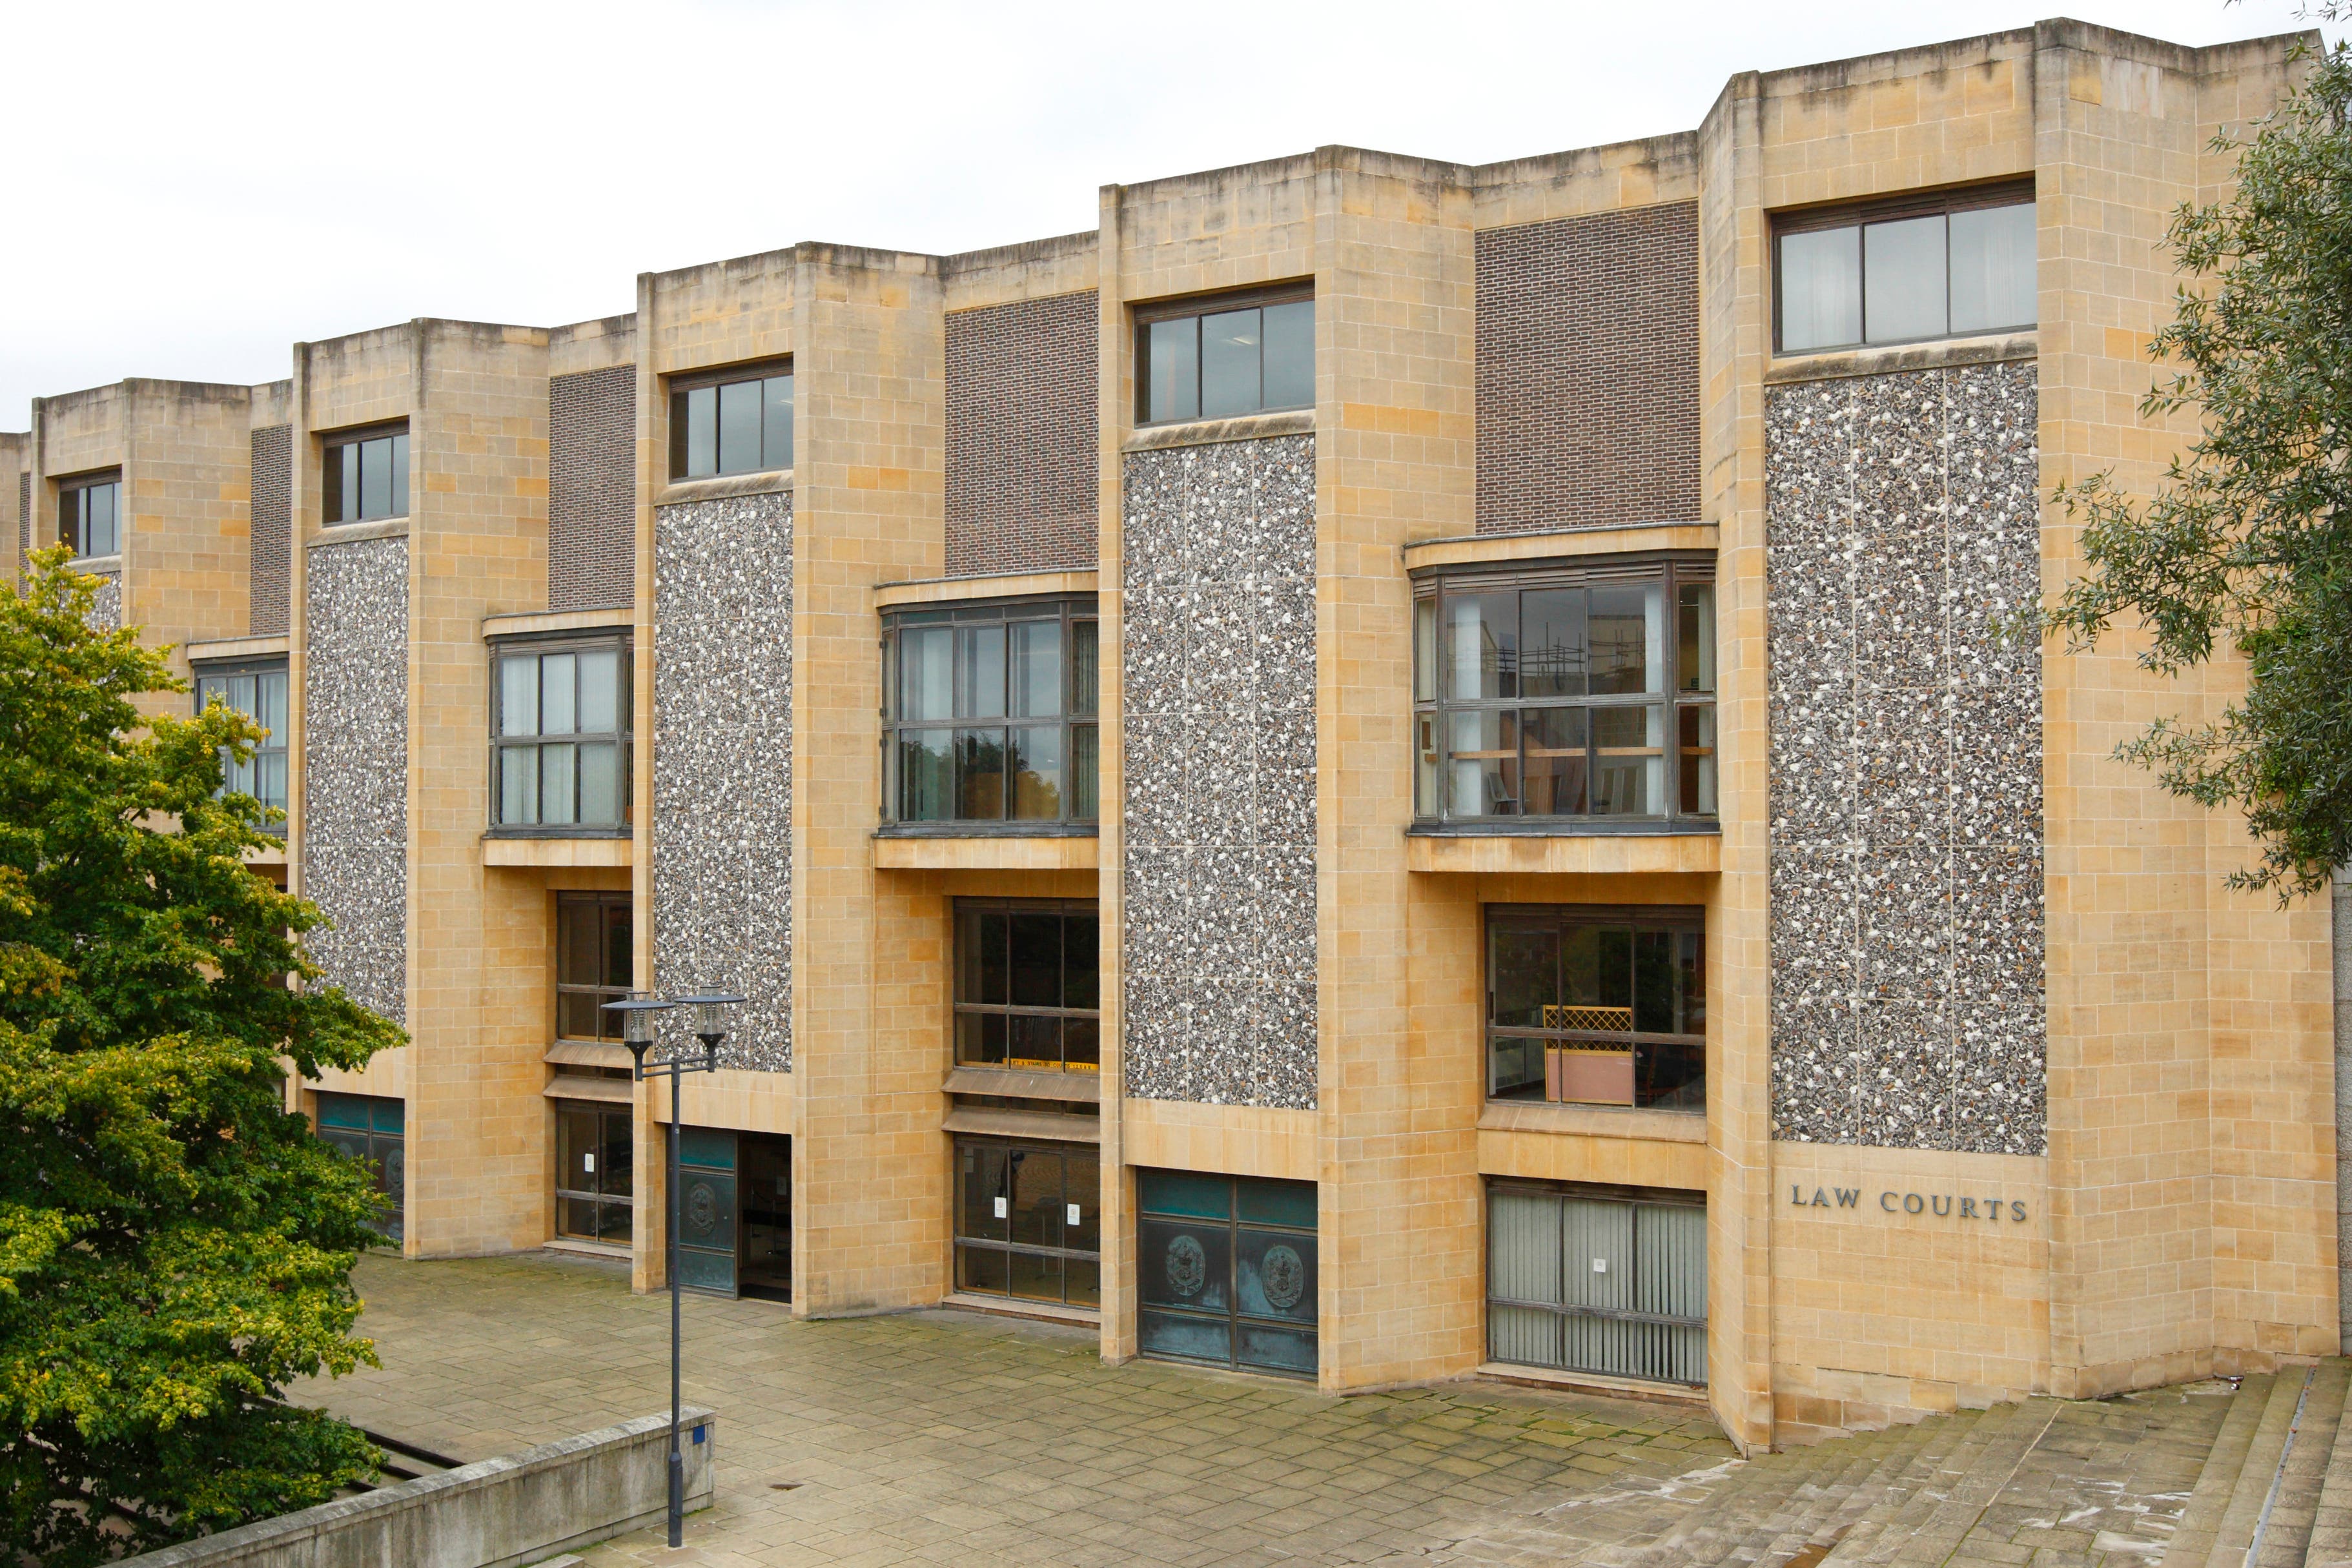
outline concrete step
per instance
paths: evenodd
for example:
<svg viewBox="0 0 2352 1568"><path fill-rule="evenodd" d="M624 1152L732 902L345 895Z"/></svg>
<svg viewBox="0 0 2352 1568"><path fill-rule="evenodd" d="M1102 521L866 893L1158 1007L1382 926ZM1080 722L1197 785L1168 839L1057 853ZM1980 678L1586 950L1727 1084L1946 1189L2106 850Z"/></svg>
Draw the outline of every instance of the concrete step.
<svg viewBox="0 0 2352 1568"><path fill-rule="evenodd" d="M1991 1407L1942 1462L1905 1498L1891 1498L1873 1510L1822 1562L1826 1564L1879 1567L1943 1563L2003 1488L2056 1416L2058 1401L2038 1399Z"/></svg>
<svg viewBox="0 0 2352 1568"><path fill-rule="evenodd" d="M2271 1493L2254 1533L2247 1568L2305 1568L2311 1535L2352 1377L2352 1363L2331 1357L2315 1368L2287 1445L2280 1461Z"/></svg>
<svg viewBox="0 0 2352 1568"><path fill-rule="evenodd" d="M2261 1373L2242 1378L2229 1413L2202 1467L2164 1561L2171 1568L2201 1568L2221 1561L2218 1550L2222 1531L2263 1430L2281 1396L2286 1408L2275 1418L2276 1436L2282 1443L2304 1380L2299 1368L2282 1378ZM2270 1469L2256 1465L2263 1492L2268 1490ZM2231 1568L2242 1568L2242 1556Z"/></svg>
<svg viewBox="0 0 2352 1568"><path fill-rule="evenodd" d="M2329 1446L2325 1473L2305 1546L2304 1568L2352 1568L2352 1421L2340 1418Z"/></svg>
<svg viewBox="0 0 2352 1568"><path fill-rule="evenodd" d="M1823 1560L1871 1511L1916 1483L1915 1477L1932 1473L1940 1458L1965 1438L1982 1412L1966 1411L1918 1420L1906 1430L1901 1440L1875 1453L1832 1506L1805 1520L1801 1532L1790 1531L1775 1540L1763 1563L1806 1568Z"/></svg>
<svg viewBox="0 0 2352 1568"><path fill-rule="evenodd" d="M1891 1432L1859 1435L1766 1456L1748 1464L1732 1485L1642 1552L1643 1568L1720 1568L1787 1563L1828 1531L1842 1512L1859 1512L1854 1494L1874 1485L1883 1487L1915 1466L1922 1450L1944 1451L1962 1439L1980 1413L1963 1412L1952 1416L1933 1416Z"/></svg>

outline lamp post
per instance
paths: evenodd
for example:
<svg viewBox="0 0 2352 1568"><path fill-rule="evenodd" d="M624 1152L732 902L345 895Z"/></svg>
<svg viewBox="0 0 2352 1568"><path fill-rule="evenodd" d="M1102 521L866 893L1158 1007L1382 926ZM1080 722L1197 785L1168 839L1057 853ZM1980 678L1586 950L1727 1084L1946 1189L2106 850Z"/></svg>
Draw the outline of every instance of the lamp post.
<svg viewBox="0 0 2352 1568"><path fill-rule="evenodd" d="M715 1071L718 1045L726 1034L727 1012L745 999L738 995L709 993L667 1001L643 995L603 1005L622 1016L624 1041L633 1055L633 1079L638 1082L663 1076L671 1080L671 1113L667 1169L669 1213L666 1241L666 1265L671 1297L672 1363L672 1401L667 1466L667 1545L675 1549L682 1544L683 1510L683 1461L679 1445L680 1375L680 1282L678 1270L680 1098L678 1080L688 1073ZM655 1042L657 1014L679 1006L695 1009L694 1031L705 1049L699 1063L681 1058L647 1066L645 1056Z"/></svg>

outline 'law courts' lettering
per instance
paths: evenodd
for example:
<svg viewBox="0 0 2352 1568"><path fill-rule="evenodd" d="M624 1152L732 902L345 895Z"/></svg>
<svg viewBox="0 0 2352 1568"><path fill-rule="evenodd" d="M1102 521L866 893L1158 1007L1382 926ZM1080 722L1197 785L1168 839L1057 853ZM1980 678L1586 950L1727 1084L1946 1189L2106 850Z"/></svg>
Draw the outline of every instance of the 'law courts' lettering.
<svg viewBox="0 0 2352 1568"><path fill-rule="evenodd" d="M2000 1223L2003 1218L2003 1200L1996 1197L1979 1198L1971 1196L1901 1194L1889 1190L1877 1194L1877 1206L1883 1212L1950 1217ZM1791 1186L1791 1206L1811 1207L1857 1208L1861 1207L1862 1188L1814 1188L1809 1199L1801 1186ZM2020 1224L2026 1219L2026 1207L2021 1200L2007 1200L2008 1221Z"/></svg>

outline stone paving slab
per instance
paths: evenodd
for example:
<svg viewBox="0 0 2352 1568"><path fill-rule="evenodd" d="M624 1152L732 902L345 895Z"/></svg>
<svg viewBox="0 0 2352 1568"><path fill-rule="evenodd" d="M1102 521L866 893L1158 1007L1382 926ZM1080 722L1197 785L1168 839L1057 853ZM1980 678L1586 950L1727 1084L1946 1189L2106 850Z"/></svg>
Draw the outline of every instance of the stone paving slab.
<svg viewBox="0 0 2352 1568"><path fill-rule="evenodd" d="M1629 1485L1663 1488L1675 1478L1720 1467L1735 1451L1703 1410L1473 1383L1336 1398L1298 1384L1146 1362L1104 1366L1092 1331L949 1311L797 1323L772 1303L687 1298L684 1397L719 1411L719 1501L688 1521L686 1553L668 1553L656 1529L585 1552L589 1564L699 1561L724 1568L996 1562L1064 1565L1354 1563L1444 1552L1487 1525ZM297 1387L295 1396L397 1437L467 1459L489 1457L667 1406L668 1298L631 1296L621 1266L550 1253L438 1263L368 1258L354 1275L384 1369Z"/></svg>

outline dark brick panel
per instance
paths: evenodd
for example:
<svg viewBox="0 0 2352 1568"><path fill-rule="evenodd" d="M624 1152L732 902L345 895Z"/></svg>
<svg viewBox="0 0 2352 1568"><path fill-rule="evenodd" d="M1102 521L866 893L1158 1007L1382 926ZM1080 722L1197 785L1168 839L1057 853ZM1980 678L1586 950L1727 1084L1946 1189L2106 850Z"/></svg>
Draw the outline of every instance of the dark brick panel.
<svg viewBox="0 0 2352 1568"><path fill-rule="evenodd" d="M635 383L635 365L551 377L550 383L548 541L548 608L555 612L626 606L634 602Z"/></svg>
<svg viewBox="0 0 2352 1568"><path fill-rule="evenodd" d="M290 521L290 427L283 424L256 429L250 438L249 635L287 635L289 629Z"/></svg>
<svg viewBox="0 0 2352 1568"><path fill-rule="evenodd" d="M1476 236L1477 531L1502 534L1633 522L1696 519L1700 516L1699 363L1696 212L1695 204L1670 204L1482 231Z"/></svg>
<svg viewBox="0 0 2352 1568"><path fill-rule="evenodd" d="M1097 560L1097 298L1088 291L950 314L945 328L945 570L949 576L979 576L1020 571L1094 569Z"/></svg>

